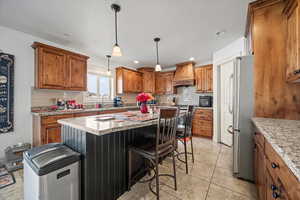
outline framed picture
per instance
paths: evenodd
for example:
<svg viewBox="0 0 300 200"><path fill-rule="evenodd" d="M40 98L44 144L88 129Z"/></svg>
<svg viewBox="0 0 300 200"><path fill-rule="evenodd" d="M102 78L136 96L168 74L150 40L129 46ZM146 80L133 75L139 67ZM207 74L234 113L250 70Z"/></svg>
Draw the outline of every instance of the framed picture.
<svg viewBox="0 0 300 200"><path fill-rule="evenodd" d="M13 184L15 183L15 179L13 175L11 174L6 174L8 175L4 175L0 177L0 189L1 189L8 186Z"/></svg>

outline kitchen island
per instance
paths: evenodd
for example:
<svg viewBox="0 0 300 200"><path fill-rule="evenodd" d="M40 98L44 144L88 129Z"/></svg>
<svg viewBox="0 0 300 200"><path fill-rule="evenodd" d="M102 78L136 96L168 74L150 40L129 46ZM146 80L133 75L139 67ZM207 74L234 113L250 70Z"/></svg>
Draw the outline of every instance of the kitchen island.
<svg viewBox="0 0 300 200"><path fill-rule="evenodd" d="M74 150L82 154L81 172L81 195L83 200L106 199L104 200L116 199L128 190L128 147L132 144L137 144L145 141L145 138L152 138L148 136L155 134L156 126L158 118L158 114L142 114L137 111L128 112L106 115L102 115L86 117L63 119L58 121L62 126L62 142ZM143 159L138 156L133 156L131 164L133 168L131 176L136 176L140 171L140 169L145 168L145 163Z"/></svg>

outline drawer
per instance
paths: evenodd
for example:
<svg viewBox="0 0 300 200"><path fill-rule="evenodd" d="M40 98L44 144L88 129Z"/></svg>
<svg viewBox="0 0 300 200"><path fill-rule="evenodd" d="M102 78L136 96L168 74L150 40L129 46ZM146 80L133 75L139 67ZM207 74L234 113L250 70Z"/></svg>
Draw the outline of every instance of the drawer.
<svg viewBox="0 0 300 200"><path fill-rule="evenodd" d="M72 114L66 114L62 115L57 115L42 117L41 121L43 125L57 123L57 120L62 119L69 118L73 118L74 115Z"/></svg>
<svg viewBox="0 0 300 200"><path fill-rule="evenodd" d="M284 162L281 158L273 148L268 142L265 142L265 152L267 160L267 161L266 165L269 172L273 179L277 179L281 182L287 193L290 197L290 199L300 199L300 184L297 179Z"/></svg>
<svg viewBox="0 0 300 200"><path fill-rule="evenodd" d="M257 132L255 132L254 139L256 144L260 145L260 146L264 151L265 147L265 141L264 137L261 133Z"/></svg>
<svg viewBox="0 0 300 200"><path fill-rule="evenodd" d="M95 111L96 112L91 112L77 113L73 116L77 117L82 117L89 116L98 115L99 112Z"/></svg>
<svg viewBox="0 0 300 200"><path fill-rule="evenodd" d="M192 122L193 125L206 126L212 127L212 123L213 125L212 121L202 120L193 120L193 124Z"/></svg>

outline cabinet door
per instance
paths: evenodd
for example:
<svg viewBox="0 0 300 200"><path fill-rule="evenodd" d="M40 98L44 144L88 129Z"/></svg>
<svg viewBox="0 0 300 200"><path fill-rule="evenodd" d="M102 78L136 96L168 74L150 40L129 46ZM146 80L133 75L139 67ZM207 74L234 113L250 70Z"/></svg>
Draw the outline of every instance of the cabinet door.
<svg viewBox="0 0 300 200"><path fill-rule="evenodd" d="M205 89L204 84L204 68L202 67L198 67L200 68L196 68L195 75L196 73L196 90L199 92L204 92Z"/></svg>
<svg viewBox="0 0 300 200"><path fill-rule="evenodd" d="M137 72L135 72L135 80L134 84L135 88L135 92L142 92L143 90L143 80L142 80L143 78L141 73Z"/></svg>
<svg viewBox="0 0 300 200"><path fill-rule="evenodd" d="M205 91L208 92L213 92L213 70L212 66L208 67L204 70L206 71L205 76L205 80L206 84L205 84L206 86Z"/></svg>
<svg viewBox="0 0 300 200"><path fill-rule="evenodd" d="M67 59L68 75L66 78L68 79L68 89L73 90L82 91L86 91L87 83L87 60L84 58L83 58L76 56L69 55Z"/></svg>
<svg viewBox="0 0 300 200"><path fill-rule="evenodd" d="M65 79L66 73L66 58L65 54L57 50L53 49L40 48L38 51L39 56L38 57L38 65L39 65L37 74L38 88L47 89L64 89L66 83Z"/></svg>
<svg viewBox="0 0 300 200"><path fill-rule="evenodd" d="M134 90L134 88L132 87L134 87L132 79L135 77L132 76L132 72L129 70L123 69L123 82L124 88L123 86L124 92L124 93L129 92L133 92Z"/></svg>
<svg viewBox="0 0 300 200"><path fill-rule="evenodd" d="M300 38L299 33L300 35L299 28L299 14L300 16L298 2L297 0L289 0L287 4L287 6L290 8L286 10L287 20L287 64L286 73L287 81L293 82L299 80L300 78L300 65L299 58L300 60L299 48Z"/></svg>
<svg viewBox="0 0 300 200"><path fill-rule="evenodd" d="M266 174L265 176L266 171L265 156L263 151L260 145L256 144L255 150L254 153L254 167L255 177L255 181L258 191L258 195L260 200L265 200L266 198Z"/></svg>
<svg viewBox="0 0 300 200"><path fill-rule="evenodd" d="M143 71L143 92L154 93L155 91L155 73L153 72L147 71Z"/></svg>
<svg viewBox="0 0 300 200"><path fill-rule="evenodd" d="M175 93L173 91L173 75L169 74L166 76L165 77L165 93L167 94L171 94Z"/></svg>
<svg viewBox="0 0 300 200"><path fill-rule="evenodd" d="M156 76L155 89L156 93L159 94L165 94L166 90L165 91L166 80L161 74L157 74Z"/></svg>
<svg viewBox="0 0 300 200"><path fill-rule="evenodd" d="M43 144L54 143L58 142L59 144L61 141L61 126L58 124L50 124L52 125L47 125L42 128L43 134L42 132L43 138Z"/></svg>

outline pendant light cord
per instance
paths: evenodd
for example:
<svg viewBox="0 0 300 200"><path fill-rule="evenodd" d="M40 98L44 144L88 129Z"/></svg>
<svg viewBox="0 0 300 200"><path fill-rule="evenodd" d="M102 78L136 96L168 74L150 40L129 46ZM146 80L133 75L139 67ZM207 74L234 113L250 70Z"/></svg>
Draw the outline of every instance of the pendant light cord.
<svg viewBox="0 0 300 200"><path fill-rule="evenodd" d="M157 56L157 66L159 63L159 57L158 46L158 42L156 42L156 46Z"/></svg>
<svg viewBox="0 0 300 200"><path fill-rule="evenodd" d="M116 41L116 45L118 45L118 41L117 28L117 12L115 9L115 33Z"/></svg>

